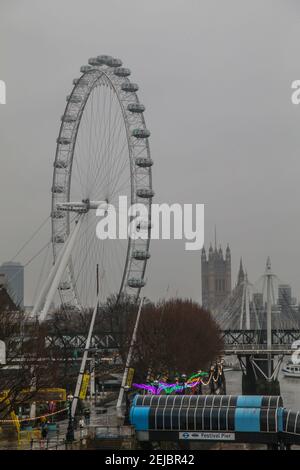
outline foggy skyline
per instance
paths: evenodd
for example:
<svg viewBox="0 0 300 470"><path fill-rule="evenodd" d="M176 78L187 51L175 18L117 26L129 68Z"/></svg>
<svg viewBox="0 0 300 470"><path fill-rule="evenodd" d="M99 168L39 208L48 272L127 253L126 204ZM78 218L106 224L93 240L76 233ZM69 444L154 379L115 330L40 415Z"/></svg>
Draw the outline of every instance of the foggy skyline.
<svg viewBox="0 0 300 470"><path fill-rule="evenodd" d="M65 98L71 91L73 78L78 77L80 67L91 57L106 53L119 58L132 70L131 80L140 85L139 96L146 108L145 120L151 132L150 145L153 161L153 186L156 203L205 203L205 247L214 239L214 227L216 223L218 240L224 249L229 242L232 255L232 279L235 284L241 255L251 283L264 272L267 256L271 257L273 269L283 283L291 284L294 296L300 297L299 145L300 106L291 103L291 83L300 77L299 47L300 33L300 5L297 1L255 0L200 1L196 0L174 1L101 0L41 2L37 0L2 0L0 22L0 79L5 81L7 89L7 105L0 105L0 141L1 145L0 200L1 229L0 262L9 261L50 212L53 163L61 116L65 106ZM146 271L147 285L142 292L152 299L175 295L201 300L201 252L184 251L184 241L153 241L150 246L151 258ZM31 303L40 265L31 273L25 269L25 303ZM38 240L37 249L46 243L51 234L45 231Z"/></svg>

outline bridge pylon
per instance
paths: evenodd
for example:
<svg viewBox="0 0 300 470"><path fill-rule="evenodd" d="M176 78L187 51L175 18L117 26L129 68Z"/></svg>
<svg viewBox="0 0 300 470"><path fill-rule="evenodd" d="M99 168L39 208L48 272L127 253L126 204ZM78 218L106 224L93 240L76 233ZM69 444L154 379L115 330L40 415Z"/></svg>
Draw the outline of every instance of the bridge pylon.
<svg viewBox="0 0 300 470"><path fill-rule="evenodd" d="M252 355L248 354L244 356L238 354L238 357L242 372L242 391L243 395L258 395L262 394L267 395L280 395L280 384L278 380L278 373L282 359L277 360L275 365L275 357L271 357L271 359L263 355ZM268 374L270 370L270 361L271 363L271 375L269 376Z"/></svg>

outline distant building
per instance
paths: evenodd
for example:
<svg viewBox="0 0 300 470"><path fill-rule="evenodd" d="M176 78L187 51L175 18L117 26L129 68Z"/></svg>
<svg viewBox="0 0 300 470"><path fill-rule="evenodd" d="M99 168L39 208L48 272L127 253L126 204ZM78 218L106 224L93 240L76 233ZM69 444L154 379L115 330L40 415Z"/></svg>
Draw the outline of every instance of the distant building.
<svg viewBox="0 0 300 470"><path fill-rule="evenodd" d="M5 274L0 273L0 288L6 287L6 278Z"/></svg>
<svg viewBox="0 0 300 470"><path fill-rule="evenodd" d="M299 310L296 299L292 295L292 290L290 285L286 284L278 284L278 298L276 303L272 304L271 309L271 320L273 329L290 329L299 328L300 320ZM255 305L257 314L259 319L260 327L264 331L267 327L267 304L266 299L263 299L263 293L255 293L253 296L253 301Z"/></svg>
<svg viewBox="0 0 300 470"><path fill-rule="evenodd" d="M0 313L2 313L6 311L15 311L18 309L8 293L7 290L6 276L4 274L0 274Z"/></svg>
<svg viewBox="0 0 300 470"><path fill-rule="evenodd" d="M238 274L237 283L238 286L243 284L245 280L245 273L243 268L242 259L241 257L240 261L240 265Z"/></svg>
<svg viewBox="0 0 300 470"><path fill-rule="evenodd" d="M202 290L202 303L203 307L209 310L213 310L225 300L231 294L231 255L229 246L227 246L225 256L224 258L221 246L217 249L215 242L215 249L213 249L211 244L208 253L208 257L206 254L205 247L203 247L201 255L201 268Z"/></svg>
<svg viewBox="0 0 300 470"><path fill-rule="evenodd" d="M278 287L278 303L284 311L286 308L290 308L292 304L292 290L290 285L286 284L280 284Z"/></svg>
<svg viewBox="0 0 300 470"><path fill-rule="evenodd" d="M256 310L257 312L262 310L264 307L263 293L257 293L257 292L253 294L253 301L255 305Z"/></svg>
<svg viewBox="0 0 300 470"><path fill-rule="evenodd" d="M280 319L281 323L284 323L286 328L294 328L299 326L299 320L300 322L299 313L299 307L297 304L297 299L294 297L292 297L292 287L288 284L278 284L278 293L277 308L279 311Z"/></svg>
<svg viewBox="0 0 300 470"><path fill-rule="evenodd" d="M5 262L0 267L0 275L5 275L6 288L7 292L13 301L16 306L23 309L24 303L24 267L20 263L16 262Z"/></svg>

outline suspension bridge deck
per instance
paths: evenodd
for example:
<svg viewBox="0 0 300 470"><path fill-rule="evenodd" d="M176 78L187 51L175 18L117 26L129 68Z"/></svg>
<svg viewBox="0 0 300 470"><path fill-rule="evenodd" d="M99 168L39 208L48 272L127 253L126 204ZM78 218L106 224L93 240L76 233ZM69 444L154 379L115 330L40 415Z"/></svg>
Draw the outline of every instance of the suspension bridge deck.
<svg viewBox="0 0 300 470"><path fill-rule="evenodd" d="M271 350L266 345L252 344L240 344L238 345L226 345L224 349L225 355L249 355L253 354L257 355L261 354L265 355L269 354L273 355L289 355L294 351L290 347L282 345L273 345Z"/></svg>

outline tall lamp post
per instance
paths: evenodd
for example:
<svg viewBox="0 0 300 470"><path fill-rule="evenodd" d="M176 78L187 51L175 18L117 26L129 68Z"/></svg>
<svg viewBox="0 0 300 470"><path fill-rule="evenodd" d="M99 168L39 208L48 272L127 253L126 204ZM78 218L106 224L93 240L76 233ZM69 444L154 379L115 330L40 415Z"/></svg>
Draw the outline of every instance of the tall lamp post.
<svg viewBox="0 0 300 470"><path fill-rule="evenodd" d="M187 376L186 374L182 374L181 377L182 387L183 385L182 394L184 394L185 396L186 392L186 384Z"/></svg>
<svg viewBox="0 0 300 470"><path fill-rule="evenodd" d="M124 388L125 396L125 406L126 404L124 420L124 425L129 425L130 423L129 414L130 416L130 404L129 395L130 387L126 385Z"/></svg>
<svg viewBox="0 0 300 470"><path fill-rule="evenodd" d="M73 395L71 395L71 394L67 396L68 406L68 426L66 436L66 441L69 442L73 442L75 438L74 437L74 430L72 413L72 409Z"/></svg>

